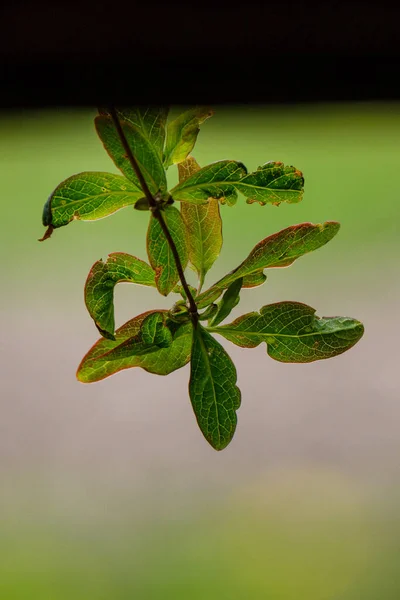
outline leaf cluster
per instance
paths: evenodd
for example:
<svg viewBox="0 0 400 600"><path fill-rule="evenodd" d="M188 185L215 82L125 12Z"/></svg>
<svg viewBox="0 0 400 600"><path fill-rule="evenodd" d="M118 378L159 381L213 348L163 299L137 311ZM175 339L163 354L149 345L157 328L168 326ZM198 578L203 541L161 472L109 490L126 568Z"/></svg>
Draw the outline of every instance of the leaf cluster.
<svg viewBox="0 0 400 600"><path fill-rule="evenodd" d="M356 319L345 317L317 317L314 308L295 301L274 303L222 325L239 302L242 290L265 284L268 269L286 267L302 256L322 247L339 232L339 223L330 220L322 224L302 223L287 228L261 240L238 266L207 289L203 290L206 275L220 254L223 243L221 205L233 206L242 195L248 204L256 202L261 205L300 202L304 192L304 177L297 168L273 161L262 164L252 173L238 160L223 160L201 167L192 155L201 124L214 113L207 107L195 107L170 120L166 107L116 108L121 129L154 201L154 206L150 205L109 110L101 108L95 119L95 128L105 149L122 175L100 172L83 172L70 177L58 185L44 205L43 224L48 228L42 239L47 239L53 231L75 220L98 220L128 206L149 211L146 245L148 262L126 253L113 253L93 265L85 283L85 304L101 336L82 360L77 371L78 380L85 383L96 382L127 368L140 367L151 373L165 376L190 362L189 395L199 427L207 440L217 451L226 448L234 435L241 398L235 366L226 351L213 335L217 334L241 348L253 348L265 342L269 357L281 362L307 363L336 356L353 347L363 335L363 325ZM155 287L161 295L180 294L170 310L152 310L136 316L115 330L114 287L123 282ZM188 266L197 273L198 287L193 289L179 273L179 265L183 272ZM179 182L170 190L167 180L168 169L175 166L178 170ZM172 240L168 240L154 210L160 211ZM196 304L196 314L191 309L188 294Z"/></svg>

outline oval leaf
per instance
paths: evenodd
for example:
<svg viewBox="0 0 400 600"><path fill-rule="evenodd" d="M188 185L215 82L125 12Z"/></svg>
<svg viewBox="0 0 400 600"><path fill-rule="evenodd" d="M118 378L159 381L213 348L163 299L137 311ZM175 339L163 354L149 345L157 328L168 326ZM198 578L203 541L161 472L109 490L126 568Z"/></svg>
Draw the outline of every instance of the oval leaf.
<svg viewBox="0 0 400 600"><path fill-rule="evenodd" d="M327 243L338 233L340 226L337 222L330 221L322 224L303 223L289 227L266 238L258 243L243 262L239 266L197 297L196 302L200 308L214 301L232 282L241 277L245 278L256 273L265 268L277 268L289 266L298 258L321 247Z"/></svg>
<svg viewBox="0 0 400 600"><path fill-rule="evenodd" d="M147 250L150 263L155 272L155 279L157 288L161 294L166 296L172 291L179 279L179 275L171 249L162 230L159 222L155 217L151 215L147 235ZM188 260L188 252L186 242L186 237L185 226L179 210L172 206L168 205L162 212L163 216L177 249L183 269L187 266Z"/></svg>
<svg viewBox="0 0 400 600"><path fill-rule="evenodd" d="M166 169L173 164L177 164L183 162L193 149L197 139L198 134L200 130L200 126L203 122L214 114L210 108L206 107L196 107L196 108L186 111L168 124L167 129L167 136L164 157L164 165Z"/></svg>
<svg viewBox="0 0 400 600"><path fill-rule="evenodd" d="M191 361L191 373L189 385L189 393L198 424L204 436L214 449L221 450L227 446L233 437L237 423L236 410L240 407L241 397L240 389L236 386L237 376L236 369L231 359L222 346L198 324L193 334L193 343Z"/></svg>
<svg viewBox="0 0 400 600"><path fill-rule="evenodd" d="M96 326L101 334L108 339L114 339L115 322L114 311L114 288L117 283L124 282L128 282L150 286L155 286L155 278L153 269L145 262L133 256L123 253L112 253L108 257L105 263L101 259L95 263L91 269L87 278L85 286L85 302L90 315L94 321Z"/></svg>
<svg viewBox="0 0 400 600"><path fill-rule="evenodd" d="M43 225L57 228L66 225L74 220L96 220L106 217L124 207L134 204L143 194L137 186L123 176L100 172L84 172L70 177L58 185L45 204L43 212Z"/></svg>
<svg viewBox="0 0 400 600"><path fill-rule="evenodd" d="M282 202L295 203L301 201L304 193L304 179L301 171L292 166L286 166L280 162L269 162L259 167L255 172L248 174L246 169L242 163L227 160L213 163L203 168L198 172L173 188L171 194L174 199L185 202L200 203L209 197L220 198L222 202L231 205L236 202L238 191L246 197L248 203L258 202L263 205L269 203L278 205Z"/></svg>
<svg viewBox="0 0 400 600"><path fill-rule="evenodd" d="M187 231L189 259L198 274L201 289L206 274L214 263L221 250L223 241L222 234L222 222L220 214L219 203L217 199L209 198L207 203L199 205L188 203L182 203L181 208L181 212ZM189 157L186 161L178 165L179 177L181 182L201 168L193 157Z"/></svg>
<svg viewBox="0 0 400 600"><path fill-rule="evenodd" d="M210 329L239 346L250 348L256 347L262 342L266 343L269 356L280 362L301 363L307 363L336 356L348 350L358 342L364 333L364 328L361 322L347 317L316 317L314 308L298 302L281 302L262 307L259 313L254 312L243 315L229 324Z"/></svg>
<svg viewBox="0 0 400 600"><path fill-rule="evenodd" d="M192 342L192 327L190 323L181 325L177 324L172 343L169 347L157 348L151 352L139 354L133 354L133 342L131 355L121 357L122 351L118 357L113 358L111 352L123 344L137 337L140 333L143 322L148 316L156 312L167 315L167 311L148 311L132 319L126 323L115 332L115 341L102 338L96 342L83 359L77 370L77 379L83 383L89 383L98 381L110 376L122 370L134 367L140 367L151 373L162 375L166 375L184 366L189 362ZM144 346L138 346L139 353Z"/></svg>

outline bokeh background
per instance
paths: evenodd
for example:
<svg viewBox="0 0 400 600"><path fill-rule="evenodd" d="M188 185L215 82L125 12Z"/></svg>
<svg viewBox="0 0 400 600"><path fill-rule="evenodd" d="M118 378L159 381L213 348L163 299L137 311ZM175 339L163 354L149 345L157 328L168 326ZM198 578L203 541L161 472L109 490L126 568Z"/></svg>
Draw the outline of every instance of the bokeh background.
<svg viewBox="0 0 400 600"><path fill-rule="evenodd" d="M197 427L187 393L189 366L163 379L134 368L95 384L83 385L74 380L77 364L98 336L83 303L83 285L92 263L114 251L126 251L145 259L145 236L148 214L127 208L106 219L92 223L76 222L54 232L53 237L41 245L41 208L59 181L85 169L117 172L96 136L93 124L94 110L19 111L0 115L1 271L0 536L0 597L6 600L200 599L239 600L268 598L279 600L397 600L400 596L400 519L399 257L400 104L355 104L275 107L247 106L217 108L215 116L203 125L194 154L201 165L224 158L241 159L250 170L269 160L281 160L305 172L305 197L300 205L248 206L242 197L234 208L222 207L225 245L208 279L209 284L239 263L259 240L289 225L306 221L340 220L343 228L330 244L286 269L272 270L264 287L245 291L232 317L277 300L298 300L315 307L319 316L350 315L365 322L365 336L351 351L333 359L305 365L280 364L267 357L264 345L248 351L221 341L237 364L242 400L235 439L226 450L217 454L205 441ZM117 325L149 308L168 307L171 300L160 297L155 290L124 284L115 293Z"/></svg>

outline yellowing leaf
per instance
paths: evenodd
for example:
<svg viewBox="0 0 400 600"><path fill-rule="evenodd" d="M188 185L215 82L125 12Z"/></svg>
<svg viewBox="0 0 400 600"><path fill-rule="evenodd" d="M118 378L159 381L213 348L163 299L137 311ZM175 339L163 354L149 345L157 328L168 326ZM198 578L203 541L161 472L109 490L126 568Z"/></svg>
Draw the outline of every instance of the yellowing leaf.
<svg viewBox="0 0 400 600"><path fill-rule="evenodd" d="M207 119L213 115L213 111L207 107L196 107L181 114L167 125L167 134L165 151L164 156L164 165L166 169L173 164L178 164L184 161L193 149L197 139L198 134L200 130L200 125Z"/></svg>
<svg viewBox="0 0 400 600"><path fill-rule="evenodd" d="M203 284L204 280L206 274L213 264L220 253L223 241L222 236L222 222L220 214L219 203L217 199L209 198L207 204L200 204L182 203L181 208L181 213L186 226L189 255L189 260L199 275L200 288ZM190 157L178 165L179 175L180 181L184 181L187 177L201 169L193 157Z"/></svg>

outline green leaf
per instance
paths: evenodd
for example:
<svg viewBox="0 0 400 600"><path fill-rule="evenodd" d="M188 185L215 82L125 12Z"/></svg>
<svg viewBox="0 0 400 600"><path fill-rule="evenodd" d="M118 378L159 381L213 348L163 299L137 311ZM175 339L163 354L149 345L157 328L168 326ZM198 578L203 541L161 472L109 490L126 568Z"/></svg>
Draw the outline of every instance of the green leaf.
<svg viewBox="0 0 400 600"><path fill-rule="evenodd" d="M229 324L209 329L220 334L230 341L241 347L253 348L266 341L268 354L278 362L307 363L336 356L348 350L358 342L364 333L364 327L359 321L346 317L326 317L320 318L315 315L315 309L298 302L281 302L265 306L258 312L247 313Z"/></svg>
<svg viewBox="0 0 400 600"><path fill-rule="evenodd" d="M186 203L182 203L181 208L181 213L187 229L188 239L189 260L199 275L200 289L204 282L205 275L211 267L220 253L223 241L222 236L222 221L221 219L218 200L210 197L207 204L201 205ZM191 175L200 169L199 165L193 157L189 157L182 163L178 165L180 183L184 181Z"/></svg>
<svg viewBox="0 0 400 600"><path fill-rule="evenodd" d="M241 393L236 385L237 377L236 369L231 359L224 349L202 326L198 325L193 334L193 341L191 361L191 373L189 385L189 393L198 424L204 436L214 449L222 450L229 444L235 432L237 421L236 410L240 407Z"/></svg>
<svg viewBox="0 0 400 600"><path fill-rule="evenodd" d="M124 207L134 204L144 193L133 183L122 176L109 173L97 172L84 172L70 177L58 185L45 204L43 212L43 225L57 228L66 225L74 220L96 220L106 217Z"/></svg>
<svg viewBox="0 0 400 600"><path fill-rule="evenodd" d="M213 115L213 111L207 107L197 107L183 113L167 125L167 136L164 157L164 165L166 169L173 164L183 162L193 149L197 139L198 134L200 130L200 125L207 119Z"/></svg>
<svg viewBox="0 0 400 600"><path fill-rule="evenodd" d="M151 107L116 108L119 119L126 122L137 130L140 130L144 138L153 146L160 158L162 158L166 132L166 124L168 113L168 107L164 106L149 106ZM107 109L100 109L99 112L101 116L111 116Z"/></svg>
<svg viewBox="0 0 400 600"><path fill-rule="evenodd" d="M151 214L147 236L147 250L150 263L155 272L155 279L157 288L161 294L166 296L172 291L179 279L179 275L171 249L161 228L159 221ZM185 226L179 210L169 205L161 212L177 248L180 259L183 269L187 266L188 260L188 252L186 242L186 237Z"/></svg>
<svg viewBox="0 0 400 600"><path fill-rule="evenodd" d="M142 354L133 354L133 345L132 341L131 355L122 356L126 350L120 351L119 356L113 358L112 352L125 343L139 335L144 319L155 312L167 314L167 311L148 311L132 319L126 323L115 332L115 341L102 338L96 342L83 359L77 370L77 379L84 383L97 382L122 370L134 367L140 367L151 373L162 375L166 375L186 365L190 359L192 340L192 327L191 323L179 325L177 323L172 343L169 347L154 349L150 352ZM144 349L143 345L137 348L139 352Z"/></svg>
<svg viewBox="0 0 400 600"><path fill-rule="evenodd" d="M171 331L168 327L167 320L168 313L160 312L154 312L144 319L140 332L143 342L149 345L155 345L159 347L167 347L171 346L173 338Z"/></svg>
<svg viewBox="0 0 400 600"><path fill-rule="evenodd" d="M239 266L216 283L208 290L198 296L196 302L200 308L214 301L232 282L241 277L245 278L256 273L263 269L289 266L298 258L321 247L331 240L339 232L340 224L331 220L322 224L303 223L289 227L266 238L258 243L243 262Z"/></svg>
<svg viewBox="0 0 400 600"><path fill-rule="evenodd" d="M199 314L199 320L202 321L206 320L210 321L215 315L218 310L218 305L216 304L210 304L205 310L204 312Z"/></svg>
<svg viewBox="0 0 400 600"><path fill-rule="evenodd" d="M168 313L168 318L173 321L179 323L186 322L190 322L191 320L190 314L187 307L186 302L181 300L175 303Z"/></svg>
<svg viewBox="0 0 400 600"><path fill-rule="evenodd" d="M171 195L174 200L199 204L203 204L207 202L209 198L224 199L225 203L234 204L237 199L237 193L234 184L242 178L247 172L246 168L242 163L231 160L221 160L213 163L205 167L194 173L181 182L171 190Z"/></svg>
<svg viewBox="0 0 400 600"><path fill-rule="evenodd" d="M286 166L281 162L276 162L270 161L261 166L254 172L249 174L240 180L235 188L247 198L247 204L258 202L261 206L270 203L278 205L282 202L293 203L301 202L304 191L304 178L302 172L292 166Z"/></svg>
<svg viewBox="0 0 400 600"><path fill-rule="evenodd" d="M282 202L294 203L301 201L304 191L304 179L302 173L293 166L285 166L280 162L269 162L259 167L255 172L248 174L245 166L240 162L225 160L213 163L203 168L172 189L171 194L175 200L200 204L209 197L220 198L222 203L233 205L236 201L238 192L242 193L250 204L256 202L263 205L270 203L278 205Z"/></svg>
<svg viewBox="0 0 400 600"><path fill-rule="evenodd" d="M264 273L262 269L244 277L243 279L243 283L242 287L245 288L251 288L256 287L261 285L266 282L267 277Z"/></svg>
<svg viewBox="0 0 400 600"><path fill-rule="evenodd" d="M136 129L141 131L142 134L156 150L159 156L162 157L166 132L166 124L168 113L168 107L151 106L149 107L117 108L117 112L120 120L125 121ZM100 113L109 115L108 111L104 110Z"/></svg>
<svg viewBox="0 0 400 600"><path fill-rule="evenodd" d="M145 211L149 211L150 209L150 207L148 199L145 197L139 198L134 205L134 207L136 210Z"/></svg>
<svg viewBox="0 0 400 600"><path fill-rule="evenodd" d="M182 285L178 284L173 288L172 292L178 294L180 294L185 301L187 301L187 295ZM191 285L189 283L188 286L193 298L195 299L197 295L197 289Z"/></svg>
<svg viewBox="0 0 400 600"><path fill-rule="evenodd" d="M159 191L165 194L167 187L165 172L159 150L153 144L149 136L147 131L142 129L139 125L134 125L133 121L127 121L121 120L121 126L128 143L152 194L155 195ZM116 165L128 179L134 182L140 189L140 183L125 151L111 117L102 115L95 118L95 126L98 134L106 150ZM140 195L143 196L143 190Z"/></svg>
<svg viewBox="0 0 400 600"><path fill-rule="evenodd" d="M239 303L240 299L240 293L243 282L243 278L239 278L229 285L222 298L219 304L217 312L211 322L210 325L214 327L223 321L231 312L235 306Z"/></svg>
<svg viewBox="0 0 400 600"><path fill-rule="evenodd" d="M97 261L91 269L87 278L85 286L85 302L90 315L93 319L97 328L102 335L109 339L114 339L115 322L114 313L114 288L117 283L124 282L128 282L150 286L155 286L155 279L154 272L150 266L145 262L131 255L117 252L110 254L105 263L101 260Z"/></svg>
<svg viewBox="0 0 400 600"><path fill-rule="evenodd" d="M106 351L102 356L98 356L95 360L119 360L133 356L139 356L157 351L161 347L167 347L171 345L174 333L176 329L176 323L170 322L167 323L168 314L163 311L152 311L152 313L145 317L141 323L139 332L125 340L114 348ZM167 328L170 324L172 331Z"/></svg>

